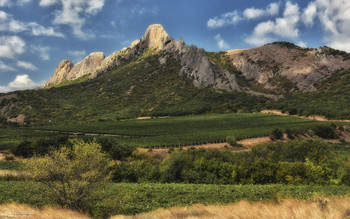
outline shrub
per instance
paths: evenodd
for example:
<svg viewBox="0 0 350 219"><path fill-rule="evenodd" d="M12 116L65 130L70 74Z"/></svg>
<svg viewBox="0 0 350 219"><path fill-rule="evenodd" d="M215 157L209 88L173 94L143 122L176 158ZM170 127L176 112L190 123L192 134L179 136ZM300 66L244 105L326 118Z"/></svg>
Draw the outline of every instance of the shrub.
<svg viewBox="0 0 350 219"><path fill-rule="evenodd" d="M80 140L81 141L75 141L72 147L65 146L51 152L43 157L35 157L23 161L24 167L31 175L34 181L40 182L43 185L49 189L43 194L53 199L58 205L72 209L87 209L89 204L93 201L99 200L103 198L98 196L92 198L92 192L96 193L97 190L104 188L105 183L110 179L110 168L112 164L101 151L101 146L95 142L86 143Z"/></svg>
<svg viewBox="0 0 350 219"><path fill-rule="evenodd" d="M23 141L23 142L19 144L14 152L15 155L18 156L26 158L31 157L33 154L33 149L31 145L32 143L28 141Z"/></svg>
<svg viewBox="0 0 350 219"><path fill-rule="evenodd" d="M5 155L5 160L8 161L13 161L14 159L15 158L11 155L7 155L6 157Z"/></svg>
<svg viewBox="0 0 350 219"><path fill-rule="evenodd" d="M237 146L237 141L235 136L228 136L227 138L226 136L226 141L229 145L233 146Z"/></svg>
<svg viewBox="0 0 350 219"><path fill-rule="evenodd" d="M273 140L278 140L283 138L283 133L281 129L274 129L270 136L270 139Z"/></svg>
<svg viewBox="0 0 350 219"><path fill-rule="evenodd" d="M331 126L319 126L313 129L314 133L318 136L322 138L329 139L337 139L338 137L337 133L336 132L336 127L333 125L329 125Z"/></svg>
<svg viewBox="0 0 350 219"><path fill-rule="evenodd" d="M114 138L106 137L101 137L96 139L97 141L101 146L103 151L107 152L112 158L112 159L119 160L123 160L132 155L132 154L135 149L135 147L134 146L124 145L120 145L118 141L117 142Z"/></svg>

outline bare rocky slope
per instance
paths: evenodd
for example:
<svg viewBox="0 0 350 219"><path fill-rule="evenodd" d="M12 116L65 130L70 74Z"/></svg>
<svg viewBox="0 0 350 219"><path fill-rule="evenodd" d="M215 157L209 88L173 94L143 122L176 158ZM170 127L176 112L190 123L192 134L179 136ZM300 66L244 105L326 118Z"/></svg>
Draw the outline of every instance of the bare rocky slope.
<svg viewBox="0 0 350 219"><path fill-rule="evenodd" d="M286 42L279 42L266 45L257 48L242 50L233 50L226 53L235 67L242 72L244 77L249 80L253 80L265 86L263 87L271 90L276 89L276 84L277 84L286 79L296 85L292 92L296 90L305 91L317 91L316 85L320 82L326 79L341 69L346 69L350 68L350 59L348 59L347 54L330 48L324 47L317 49L310 49L302 48Z"/></svg>

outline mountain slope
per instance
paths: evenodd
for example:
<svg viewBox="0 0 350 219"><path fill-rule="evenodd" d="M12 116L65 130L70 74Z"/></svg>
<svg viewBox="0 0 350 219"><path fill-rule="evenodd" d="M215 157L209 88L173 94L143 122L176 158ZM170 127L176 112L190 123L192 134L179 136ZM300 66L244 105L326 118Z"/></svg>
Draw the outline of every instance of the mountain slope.
<svg viewBox="0 0 350 219"><path fill-rule="evenodd" d="M92 53L80 62L74 65L70 60L63 60L43 89L23 91L0 95L0 113L11 119L28 123L67 122L91 122L105 120L118 120L124 118L135 118L141 116L167 116L218 112L222 113L239 111L248 112L255 112L265 108L277 108L302 114L314 114L323 115L333 118L350 118L350 100L346 95L350 94L349 78L350 54L325 47L318 49L304 49L287 42L279 42L252 49L213 53L209 53L194 46L187 45L182 38L177 42L167 33L161 25L151 25L141 39L134 41L129 47L113 53L107 57L101 52Z"/></svg>

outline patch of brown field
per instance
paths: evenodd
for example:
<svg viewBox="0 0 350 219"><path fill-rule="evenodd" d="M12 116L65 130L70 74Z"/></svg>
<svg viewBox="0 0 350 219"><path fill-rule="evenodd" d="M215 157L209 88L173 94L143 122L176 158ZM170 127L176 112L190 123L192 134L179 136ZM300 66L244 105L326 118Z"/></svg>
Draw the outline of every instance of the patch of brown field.
<svg viewBox="0 0 350 219"><path fill-rule="evenodd" d="M140 219L165 218L170 219L183 218L192 219L203 218L207 219L212 218L249 219L319 219L326 218L339 219L350 218L350 198L338 198L334 199L319 199L303 201L290 199L284 200L279 204L267 203L262 202L254 203L250 203L246 201L241 201L237 203L228 205L212 205L206 206L199 204L188 207L176 207L169 209L160 209L147 213L131 216L118 215L110 218L113 219Z"/></svg>
<svg viewBox="0 0 350 219"><path fill-rule="evenodd" d="M214 143L206 144L191 146L183 146L182 148L183 150L187 150L193 148L197 149L201 148L208 149L215 149L228 151L237 152L247 151L251 150L252 146L263 143L272 142L272 140L268 137L256 137L258 138L243 139L245 140L236 141L239 146L235 146L233 147L228 145L228 143ZM153 148L152 150L145 148L138 148L137 150L140 152L149 154L149 155L154 157L155 156L161 159L167 158L168 154L169 148Z"/></svg>
<svg viewBox="0 0 350 219"><path fill-rule="evenodd" d="M0 205L0 218L14 218L37 219L86 219L90 218L86 216L85 215L75 211L58 208L46 207L41 209L33 208L27 205L17 204L3 204L5 205Z"/></svg>

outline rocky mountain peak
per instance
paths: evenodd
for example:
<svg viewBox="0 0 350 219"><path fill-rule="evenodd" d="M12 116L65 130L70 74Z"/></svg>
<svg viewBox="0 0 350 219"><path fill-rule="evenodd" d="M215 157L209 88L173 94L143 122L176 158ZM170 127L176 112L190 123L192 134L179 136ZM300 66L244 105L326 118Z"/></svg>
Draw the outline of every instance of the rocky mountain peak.
<svg viewBox="0 0 350 219"><path fill-rule="evenodd" d="M172 41L173 41L173 38L166 32L161 24L154 24L150 25L143 36L141 40L143 42L147 45L148 48L155 48L158 50L162 50L166 45Z"/></svg>
<svg viewBox="0 0 350 219"><path fill-rule="evenodd" d="M67 59L62 61L61 61L57 68L56 69L53 76L45 83L44 87L46 87L57 84L61 82L66 79L68 74L74 66L72 61Z"/></svg>

